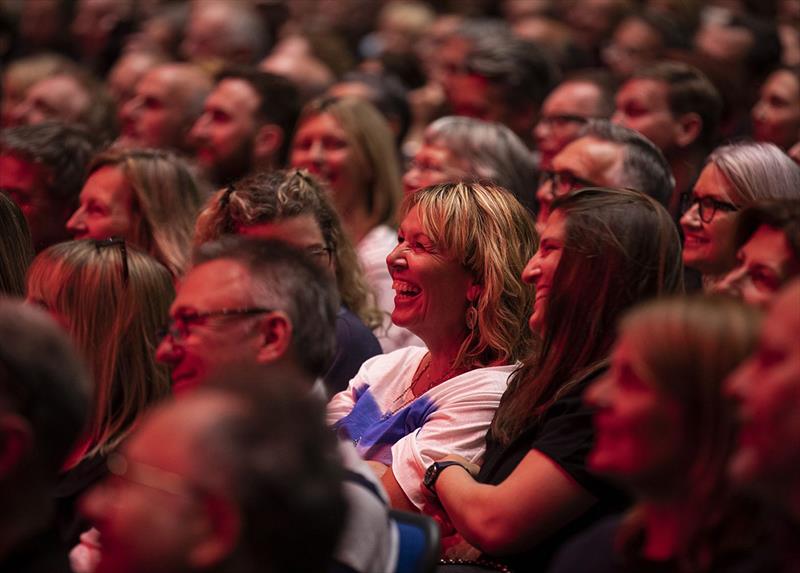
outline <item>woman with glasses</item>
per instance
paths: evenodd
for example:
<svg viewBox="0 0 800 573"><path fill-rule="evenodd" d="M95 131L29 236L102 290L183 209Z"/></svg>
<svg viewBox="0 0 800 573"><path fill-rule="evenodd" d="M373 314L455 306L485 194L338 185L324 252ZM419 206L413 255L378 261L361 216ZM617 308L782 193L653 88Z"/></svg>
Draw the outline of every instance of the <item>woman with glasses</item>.
<svg viewBox="0 0 800 573"><path fill-rule="evenodd" d="M346 390L333 397L328 406L328 420L343 438L351 439L360 455L370 463L386 489L393 506L418 511L428 508L421 482L426 467L447 452L455 451L473 461L481 460L485 434L512 370L530 348L531 336L525 325L534 296L519 279L525 263L536 248L532 217L510 193L498 187L476 183L448 183L422 189L404 199L396 246L387 258L395 292L392 322L409 329L424 341L427 348L409 347L367 360Z"/></svg>
<svg viewBox="0 0 800 573"><path fill-rule="evenodd" d="M197 183L185 163L174 154L157 150L108 150L94 157L88 169L89 174L81 191L79 207L67 222L67 230L77 239L92 239L121 238L139 247L167 267L176 279L181 276L188 262L193 226L203 199Z"/></svg>
<svg viewBox="0 0 800 573"><path fill-rule="evenodd" d="M737 143L717 148L708 158L689 198L688 208L680 220L684 235L683 259L686 266L700 272L703 278L703 287L707 290L712 289L722 276L734 267L736 258L734 232L738 211L761 201L800 198L800 168L789 157L773 144L755 143Z"/></svg>
<svg viewBox="0 0 800 573"><path fill-rule="evenodd" d="M324 97L311 102L302 110L290 151L290 163L292 167L307 170L322 181L329 189L331 201L340 217L343 229L354 246L367 283L375 296L378 308L384 313L384 325L376 334L385 352L411 345L423 344L407 330L392 324L387 318L393 307L391 281L384 260L393 247L396 239L396 211L402 195L398 154L390 128L378 111L370 103L349 97L342 98Z"/></svg>
<svg viewBox="0 0 800 573"><path fill-rule="evenodd" d="M334 362L323 379L330 396L344 389L366 359L381 353L381 348L372 332L382 324L382 315L374 305L374 299L365 280L352 245L343 230L339 217L331 205L321 184L306 171L287 170L252 175L216 193L209 201L198 217L194 240L196 245L215 240L226 234L235 234L267 239L278 239L305 250L323 268L335 276L342 304L337 320L337 350Z"/></svg>
<svg viewBox="0 0 800 573"><path fill-rule="evenodd" d="M167 319L174 292L171 272L154 259L120 240L102 240L83 240L57 244L40 253L31 264L27 279L27 300L44 308L65 328L88 366L93 382L93 395L89 421L82 440L67 462L56 492L63 532L72 546L81 530L75 518L74 504L82 492L105 474L105 460L129 434L142 414L152 405L171 394L168 368L155 362L155 350L158 344L157 330Z"/></svg>
<svg viewBox="0 0 800 573"><path fill-rule="evenodd" d="M647 299L683 291L679 236L669 212L653 199L633 190L586 188L556 199L540 239L539 249L526 266L521 277L536 294L528 325L538 341L511 378L487 434L487 450L481 466L460 456L443 456L427 470L424 483L430 493L431 506L437 501L445 513L445 524L450 533L442 543L449 558L480 555L514 571L543 571L559 545L600 518L623 508L626 499L620 492L588 471L586 461L594 436L590 409L581 402L584 389L605 371L618 317L626 310ZM459 571L455 563L446 570Z"/></svg>
<svg viewBox="0 0 800 573"><path fill-rule="evenodd" d="M648 571L697 572L776 571L775 563L768 567L766 539L757 535L764 522L755 506L732 488L728 469L730 458L736 447L737 424L734 408L725 393L724 381L755 348L757 340L757 312L727 298L699 297L652 302L624 316L607 373L586 391L585 400L593 409L597 437L588 460L590 469L624 484L634 492L637 502L625 516L610 518L565 547L550 572L630 573Z"/></svg>

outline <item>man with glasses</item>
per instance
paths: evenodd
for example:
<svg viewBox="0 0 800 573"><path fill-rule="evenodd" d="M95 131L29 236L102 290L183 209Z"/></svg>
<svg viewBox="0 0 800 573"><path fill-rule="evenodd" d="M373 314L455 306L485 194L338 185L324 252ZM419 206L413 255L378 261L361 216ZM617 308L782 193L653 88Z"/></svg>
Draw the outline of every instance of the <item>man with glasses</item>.
<svg viewBox="0 0 800 573"><path fill-rule="evenodd" d="M575 189L594 186L629 188L642 192L665 206L671 196L674 184L667 161L658 149L648 140L632 130L614 125L606 120L592 120L584 127L579 138L569 144L554 158L552 170L542 172L537 198L539 202L538 224L543 224L549 215L550 205L555 198L567 194Z"/></svg>
<svg viewBox="0 0 800 573"><path fill-rule="evenodd" d="M304 253L278 241L256 240L227 236L217 242L204 244L196 252L194 264L179 286L170 313L170 321L157 352L157 359L171 366L174 389L180 395L211 383L227 384L232 372L245 372L253 383L270 384L276 379L289 381L304 392L325 396L320 377L327 371L334 353L338 299L332 280ZM350 517L336 556L337 561L347 567L343 571L388 571L393 557L392 530L387 518L385 495L367 466L360 460L349 442L341 442L340 449L350 476L358 476L346 482L345 489L350 507Z"/></svg>
<svg viewBox="0 0 800 573"><path fill-rule="evenodd" d="M80 436L88 417L89 403L89 381L86 372L69 340L59 327L43 312L27 305L6 299L0 302L0 428L0 570L17 573L44 571L51 573L66 573L70 571L67 555L53 522L55 500L52 493L62 468Z"/></svg>

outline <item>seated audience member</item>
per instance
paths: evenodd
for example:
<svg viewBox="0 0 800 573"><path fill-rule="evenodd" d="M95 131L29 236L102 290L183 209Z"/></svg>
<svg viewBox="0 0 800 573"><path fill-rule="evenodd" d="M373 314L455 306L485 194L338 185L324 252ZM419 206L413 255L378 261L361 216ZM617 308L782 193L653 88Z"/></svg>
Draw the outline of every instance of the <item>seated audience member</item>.
<svg viewBox="0 0 800 573"><path fill-rule="evenodd" d="M553 89L544 101L533 134L539 156L539 169L551 172L553 158L569 143L579 137L582 129L590 119L609 119L614 111L614 83L604 70L597 69L571 74Z"/></svg>
<svg viewBox="0 0 800 573"><path fill-rule="evenodd" d="M101 76L106 75L121 53L125 36L134 29L136 16L135 9L137 5L129 1L89 0L75 0L70 28L72 55L85 66Z"/></svg>
<svg viewBox="0 0 800 573"><path fill-rule="evenodd" d="M40 251L51 245L69 239L69 234L65 228L65 223L78 204L78 198L85 175L85 169L95 149L87 131L77 126L57 123L46 123L37 125L14 127L0 131L0 190L17 203L25 217L36 250Z"/></svg>
<svg viewBox="0 0 800 573"><path fill-rule="evenodd" d="M38 255L30 266L27 282L27 300L48 310L69 334L88 366L92 382L92 402L88 422L80 440L65 463L55 493L59 506L59 519L63 537L73 546L85 525L76 521L74 504L80 494L106 473L105 460L127 436L144 410L170 393L169 374L163 366L156 364L153 352L157 344L157 330L166 318L169 305L174 295L171 276L167 269L143 253L117 240L99 241L84 240L62 243L52 246Z"/></svg>
<svg viewBox="0 0 800 573"><path fill-rule="evenodd" d="M250 68L226 68L217 77L216 84L205 101L202 113L193 126L190 133L196 159L206 177L219 186L227 185L238 179L256 171L280 168L285 164L300 105L298 92L289 81L276 75Z"/></svg>
<svg viewBox="0 0 800 573"><path fill-rule="evenodd" d="M393 227L397 208L402 196L399 160L390 130L385 120L371 104L356 98L325 98L311 101L302 111L291 148L290 161L292 167L306 169L330 187L332 202L340 217L345 231L355 248L367 282L376 298L378 308L388 316L393 307L392 280L386 266L386 257L396 244L397 234ZM406 329L394 326L387 319L377 335L384 352L423 343Z"/></svg>
<svg viewBox="0 0 800 573"><path fill-rule="evenodd" d="M736 249L734 243L734 230L738 212L743 208L768 200L800 199L800 167L774 145L761 143L739 143L719 147L709 156L688 200L680 223L683 229L684 239L683 259L686 266L700 272L703 277L703 285L706 290L711 289L728 272L736 265Z"/></svg>
<svg viewBox="0 0 800 573"><path fill-rule="evenodd" d="M798 427L798 405L800 401L800 347L797 343L797 334L800 330L800 313L797 308L800 297L800 281L794 280L778 295L763 323L757 351L727 380L728 392L737 399L742 423L737 446L729 465L730 474L740 486L755 492L787 521L778 543L783 545L783 567L778 569L783 573L796 572L800 566L800 552L797 545L800 523L800 431Z"/></svg>
<svg viewBox="0 0 800 573"><path fill-rule="evenodd" d="M557 71L548 58L545 52L536 45L514 36L506 24L499 21L485 20L466 20L442 46L442 50L453 55L443 78L443 87L451 114L502 123L507 126L528 145L532 143L531 135L541 104L556 81Z"/></svg>
<svg viewBox="0 0 800 573"><path fill-rule="evenodd" d="M94 239L121 238L139 247L167 267L176 279L182 274L188 262L195 218L201 207L203 198L191 173L182 160L168 152L153 150L108 150L94 157L88 169L89 175L80 193L80 205L66 224L66 228L77 239L89 238Z"/></svg>
<svg viewBox="0 0 800 573"><path fill-rule="evenodd" d="M403 84L394 76L383 73L369 73L354 71L345 75L342 79L327 90L327 94L333 97L359 97L366 100L382 113L395 137L396 147L400 150L409 130L411 121L411 112L408 100L408 93Z"/></svg>
<svg viewBox="0 0 800 573"><path fill-rule="evenodd" d="M757 534L762 524L754 507L733 491L726 466L735 445L737 422L723 389L723 380L755 349L757 313L730 299L696 298L661 301L643 306L624 316L612 355L609 372L585 391L585 402L594 409L596 440L588 460L591 471L612 477L631 488L637 501L626 515L609 519L565 546L549 571L561 573L605 573L655 571L691 572L759 571L743 565L762 561L767 548Z"/></svg>
<svg viewBox="0 0 800 573"><path fill-rule="evenodd" d="M191 7L180 50L185 59L215 72L225 65L233 64L246 65L254 65L265 55L270 39L261 17L249 2L194 2Z"/></svg>
<svg viewBox="0 0 800 573"><path fill-rule="evenodd" d="M335 320L338 304L332 281L307 254L276 241L223 237L220 241L200 246L196 252L195 264L179 286L167 331L158 348L157 359L171 366L174 387L182 393L213 382L230 383L232 372L244 371L253 383L269 383L282 379L304 392L321 393L319 380L329 368L335 349ZM375 493L382 490L348 442L341 442L339 448L347 469L359 476L350 475L344 484L351 514L335 558L340 567L337 571L365 573L391 571L395 548L384 499Z"/></svg>
<svg viewBox="0 0 800 573"><path fill-rule="evenodd" d="M640 133L654 143L668 160L675 182L674 192L669 199L668 208L673 215L679 215L681 194L690 190L703 165L703 161L716 144L722 106L722 100L716 88L702 72L686 64L678 62L662 62L638 71L620 87L616 97L616 110L611 121Z"/></svg>
<svg viewBox="0 0 800 573"><path fill-rule="evenodd" d="M579 188L597 186L634 189L651 197L666 207L675 185L667 161L655 145L635 131L601 120L592 120L581 132L580 137L570 143L553 159L552 172L543 171L537 194L539 205L537 225L542 226L546 221L551 211L550 205L554 199Z"/></svg>
<svg viewBox="0 0 800 573"><path fill-rule="evenodd" d="M739 217L736 225L734 245L737 250L736 266L716 285L715 290L728 293L742 299L747 304L764 307L770 304L781 288L794 277L800 275L800 196L798 199L760 203L745 209Z"/></svg>
<svg viewBox="0 0 800 573"><path fill-rule="evenodd" d="M501 124L456 116L449 116L437 120L426 128L422 145L411 163L403 178L404 191L407 196L418 189L441 183L477 180L492 183L506 189L531 211L535 210L536 165L534 156L521 140L508 128Z"/></svg>
<svg viewBox="0 0 800 573"><path fill-rule="evenodd" d="M96 573L295 573L326 572L347 511L342 489L342 468L335 451L335 441L322 422L322 408L316 401L289 391L293 379L273 378L271 387L233 390L229 388L205 389L159 407L145 418L122 450L108 459L109 476L82 500L82 511L100 531L101 556Z"/></svg>
<svg viewBox="0 0 800 573"><path fill-rule="evenodd" d="M444 511L456 533L443 541L449 558L474 554L475 549L515 571L541 571L562 543L606 515L622 510L625 496L588 470L585 463L593 442L592 410L581 401L584 388L605 371L619 315L643 300L683 291L679 233L666 210L653 199L636 191L592 188L579 190L557 200L541 236L539 250L528 263L521 278L535 289L536 299L528 324L539 340L512 377L487 434L487 451L481 467L460 456L442 456L426 471L425 484Z"/></svg>
<svg viewBox="0 0 800 573"><path fill-rule="evenodd" d="M322 58L325 49L319 49L326 40L325 35L312 31L298 31L282 36L276 43L267 57L260 62L258 67L263 71L283 77L292 83L297 88L301 102L306 102L323 95L328 88L332 86L336 79L336 72L332 69L332 65L341 62L346 70L352 66L346 64L352 57L346 49L341 53L334 47L335 58ZM336 38L330 44L337 45Z"/></svg>
<svg viewBox="0 0 800 573"><path fill-rule="evenodd" d="M381 353L380 345L370 329L382 325L382 316L374 306L353 248L342 228L341 224L322 187L314 178L305 172L292 170L255 174L237 182L212 197L198 218L195 236L195 245L215 240L226 234L235 234L266 239L280 240L304 250L328 273L335 276L342 305L337 313L336 328L337 347L334 361L322 379L329 397L344 389L366 359Z"/></svg>
<svg viewBox="0 0 800 573"><path fill-rule="evenodd" d="M54 501L52 494L60 469L78 439L87 417L89 386L85 371L68 339L52 321L40 311L15 301L0 300L0 401L0 505L0 529L3 533L0 545L0 570L17 573L30 572L65 573L70 572L66 547L59 538L53 524Z"/></svg>
<svg viewBox="0 0 800 573"><path fill-rule="evenodd" d="M2 95L0 99L0 127L4 128L13 125L13 109L24 100L27 90L40 80L55 74L61 69L71 65L71 61L63 56L53 53L40 53L10 61L3 69L0 84Z"/></svg>
<svg viewBox="0 0 800 573"><path fill-rule="evenodd" d="M107 80L108 89L116 104L118 116L122 124L121 111L128 102L136 97L136 88L139 81L144 75L154 68L166 63L166 57L158 51L142 49L128 52L120 56L108 73Z"/></svg>
<svg viewBox="0 0 800 573"><path fill-rule="evenodd" d="M800 67L788 68L779 68L768 76L760 91L760 97L752 109L751 116L753 124L753 136L756 141L772 143L784 150L788 150L795 143L800 140Z"/></svg>
<svg viewBox="0 0 800 573"><path fill-rule="evenodd" d="M204 101L212 86L209 76L200 68L190 64L173 62L159 65L146 72L136 84L135 93L120 109L121 134L115 145L124 148L150 148L172 150L187 152L191 149L188 138L189 130L202 111Z"/></svg>
<svg viewBox="0 0 800 573"><path fill-rule="evenodd" d="M0 244L0 297L25 297L25 278L28 267L34 255L30 233L24 217L18 205L4 194L0 193Z"/></svg>
<svg viewBox="0 0 800 573"><path fill-rule="evenodd" d="M602 59L613 75L620 80L625 80L637 72L653 65L666 54L669 49L678 48L688 48L689 38L669 15L650 10L641 10L630 14L618 23L614 30L610 41L602 50Z"/></svg>
<svg viewBox="0 0 800 573"><path fill-rule="evenodd" d="M75 66L69 66L52 75L41 79L29 88L24 98L12 111L12 120L15 125L33 125L50 121L81 124L99 144L113 140L117 133L116 112L114 101L101 83L84 70Z"/></svg>
<svg viewBox="0 0 800 573"><path fill-rule="evenodd" d="M427 464L453 450L478 464L483 456L485 434L510 375L530 347L531 338L525 324L532 302L532 294L519 279L526 260L532 255L536 242L530 214L503 188L475 183L448 183L422 189L404 199L397 247L386 257L396 294L392 321L410 330L424 341L427 348L410 347L368 360L347 388L329 402L328 420L342 436L351 439L362 457L369 461L386 489L394 507L416 511L423 510L426 501L420 484Z"/></svg>

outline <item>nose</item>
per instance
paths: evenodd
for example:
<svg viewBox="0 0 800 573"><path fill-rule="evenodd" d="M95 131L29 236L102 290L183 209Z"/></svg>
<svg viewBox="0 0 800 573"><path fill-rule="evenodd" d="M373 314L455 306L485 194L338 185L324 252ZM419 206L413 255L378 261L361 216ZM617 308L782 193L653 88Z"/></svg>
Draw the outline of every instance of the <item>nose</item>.
<svg viewBox="0 0 800 573"><path fill-rule="evenodd" d="M550 135L550 131L547 120L540 119L535 126L533 132L534 138L539 141L546 139Z"/></svg>
<svg viewBox="0 0 800 573"><path fill-rule="evenodd" d="M608 407L611 401L611 395L612 385L610 375L605 375L589 386L589 388L585 391L583 399L586 404L597 409Z"/></svg>
<svg viewBox="0 0 800 573"><path fill-rule="evenodd" d="M311 143L308 152L308 156L312 162L316 164L320 164L324 162L325 158L325 151L321 141L320 140L316 140Z"/></svg>
<svg viewBox="0 0 800 573"><path fill-rule="evenodd" d="M209 121L206 114L202 114L194 123L191 128L188 135L189 141L196 144L204 139L206 135Z"/></svg>
<svg viewBox="0 0 800 573"><path fill-rule="evenodd" d="M25 125L27 122L27 117L30 111L32 106L27 100L24 100L19 103L12 109L10 114L12 123L12 125L18 126L19 125Z"/></svg>
<svg viewBox="0 0 800 573"><path fill-rule="evenodd" d="M180 362L184 354L183 348L178 344L176 342L171 334L166 334L161 340L156 350L155 358L159 362L172 367Z"/></svg>
<svg viewBox="0 0 800 573"><path fill-rule="evenodd" d="M419 169L415 166L412 166L404 175L402 180L405 194L408 195L419 189L420 173Z"/></svg>
<svg viewBox="0 0 800 573"><path fill-rule="evenodd" d="M749 392L753 378L753 365L756 358L751 357L730 374L725 381L723 387L724 394L728 397L740 402L744 402Z"/></svg>
<svg viewBox="0 0 800 573"><path fill-rule="evenodd" d="M751 115L753 119L757 119L759 120L764 118L765 114L765 109L766 105L764 104L763 100L759 99L753 107L751 111Z"/></svg>
<svg viewBox="0 0 800 573"><path fill-rule="evenodd" d="M536 282L541 274L540 259L538 251L528 262L523 270L521 278L527 284L535 285Z"/></svg>
<svg viewBox="0 0 800 573"><path fill-rule="evenodd" d="M684 213L680 220L680 224L685 228L693 229L697 229L701 227L701 220L699 216L699 204L695 203Z"/></svg>
<svg viewBox="0 0 800 573"><path fill-rule="evenodd" d="M120 115L124 121L130 121L134 120L141 106L141 99L139 96L135 96L130 99L122 106Z"/></svg>
<svg viewBox="0 0 800 573"><path fill-rule="evenodd" d="M83 208L79 207L72 215L69 219L66 224L66 228L69 233L74 235L85 232L86 228Z"/></svg>
<svg viewBox="0 0 800 573"><path fill-rule="evenodd" d="M110 497L109 486L106 480L100 481L95 485L84 495L79 500L78 505L78 509L81 514L94 524L98 524L102 522L109 509L110 503Z"/></svg>
<svg viewBox="0 0 800 573"><path fill-rule="evenodd" d="M386 262L389 270L403 268L407 265L404 255L403 246L401 243L398 243L392 251L387 255Z"/></svg>
<svg viewBox="0 0 800 573"><path fill-rule="evenodd" d="M741 298L741 285L742 281L747 274L747 270L744 264L733 269L718 282L713 288L714 292L725 293L738 298Z"/></svg>

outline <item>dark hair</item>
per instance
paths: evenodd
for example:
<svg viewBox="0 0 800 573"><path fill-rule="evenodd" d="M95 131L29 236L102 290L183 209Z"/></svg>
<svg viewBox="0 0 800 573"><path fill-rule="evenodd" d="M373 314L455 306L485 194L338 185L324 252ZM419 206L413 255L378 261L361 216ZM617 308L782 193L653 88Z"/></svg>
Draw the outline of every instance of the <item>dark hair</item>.
<svg viewBox="0 0 800 573"><path fill-rule="evenodd" d="M25 297L25 280L27 269L34 255L31 236L24 216L17 204L4 194L0 193L0 247L0 298L4 295L19 297Z"/></svg>
<svg viewBox="0 0 800 573"><path fill-rule="evenodd" d="M204 244L196 249L193 264L198 265L212 260L229 259L244 266L254 278L253 284L256 291L252 293L259 305L286 312L292 324L292 336L291 347L301 367L314 377L322 377L329 368L335 353L335 325L339 302L334 282L326 277L305 253L280 241L268 240L257 240L234 236L223 236L217 241Z"/></svg>
<svg viewBox="0 0 800 573"><path fill-rule="evenodd" d="M703 72L685 63L673 61L663 61L639 70L632 75L632 79L647 79L664 82L668 85L667 101L671 112L675 116L680 116L687 113L696 113L702 121L702 129L696 141L698 146L705 151L710 150L716 143L723 106L722 98L714 85Z"/></svg>
<svg viewBox="0 0 800 573"><path fill-rule="evenodd" d="M466 20L455 34L469 40L471 45L465 61L466 68L470 72L486 78L491 84L502 87L506 106L512 109L532 105L538 109L557 80L558 71L548 57L545 51L535 44L515 37L504 23L491 20Z"/></svg>
<svg viewBox="0 0 800 573"><path fill-rule="evenodd" d="M44 179L47 184L49 197L73 207L77 204L77 199L83 184L87 165L95 150L95 145L91 135L83 126L54 122L46 122L35 125L28 125L9 128L0 131L0 152L16 155L25 160L37 164L47 175Z"/></svg>
<svg viewBox="0 0 800 573"><path fill-rule="evenodd" d="M622 168L622 173L624 180L623 186L639 191L654 199L666 208L674 188L674 180L670 166L663 154L651 141L634 130L614 124L607 120L591 120L581 132L581 137L591 137L621 145L624 150Z"/></svg>
<svg viewBox="0 0 800 573"><path fill-rule="evenodd" d="M614 337L616 322L622 313L637 303L658 296L683 291L683 272L680 237L669 213L653 199L636 191L621 189L585 188L559 198L553 204L553 212L560 211L566 218L565 238L562 255L553 280L560 288L551 291L544 316L543 334L537 348L513 375L492 423L491 434L494 439L506 444L528 425L536 421L556 399L572 391L583 375L606 361Z"/></svg>
<svg viewBox="0 0 800 573"><path fill-rule="evenodd" d="M53 321L41 311L17 301L0 300L0 410L13 412L22 416L32 426L34 441L33 462L48 480L54 480L84 428L89 408L89 383L86 371L67 337Z"/></svg>
<svg viewBox="0 0 800 573"><path fill-rule="evenodd" d="M785 237L796 263L800 266L800 199L763 202L746 208L740 213L737 219L735 235L735 245L737 249L743 246L761 226L765 225L782 232Z"/></svg>
<svg viewBox="0 0 800 573"><path fill-rule="evenodd" d="M335 436L324 424L324 402L299 390L292 380L272 379L268 385L261 380L239 380L197 391L197 395L218 393L234 402L229 412L222 413L197 436L198 452L204 467L203 480L221 482L240 513L242 524L238 545L232 560L243 565L242 571L263 571L267 573L299 573L328 570L344 522L346 503L343 490L343 470L337 454Z"/></svg>
<svg viewBox="0 0 800 573"><path fill-rule="evenodd" d="M600 93L600 98L598 102L598 112L601 117L610 118L613 114L615 110L615 95L618 88L617 81L607 69L603 68L588 68L568 73L553 89L568 83L585 83L590 84L596 87Z"/></svg>
<svg viewBox="0 0 800 573"><path fill-rule="evenodd" d="M283 139L279 155L280 164L285 164L289 147L300 111L300 95L294 84L288 79L256 68L244 66L230 66L218 73L215 79L217 83L227 79L237 79L247 82L259 96L259 106L257 112L257 118L264 123L276 124L283 130Z"/></svg>
<svg viewBox="0 0 800 573"><path fill-rule="evenodd" d="M407 90L400 81L393 76L384 74L369 73L361 71L352 71L344 75L341 81L343 83L355 83L362 84L369 89L368 101L381 112L388 121L396 120L398 124L398 131L396 139L399 145L404 141L412 120Z"/></svg>
<svg viewBox="0 0 800 573"><path fill-rule="evenodd" d="M339 218L320 182L305 170L281 170L253 174L242 179L220 191L210 199L197 219L195 234L195 245L215 240L226 234L236 234L239 228L261 223L281 221L302 215L311 215L319 227L326 247L331 249L334 262L337 286L343 304L363 321L369 328L375 328L382 323L382 315L375 305L372 294L360 268L355 249L343 229Z"/></svg>

